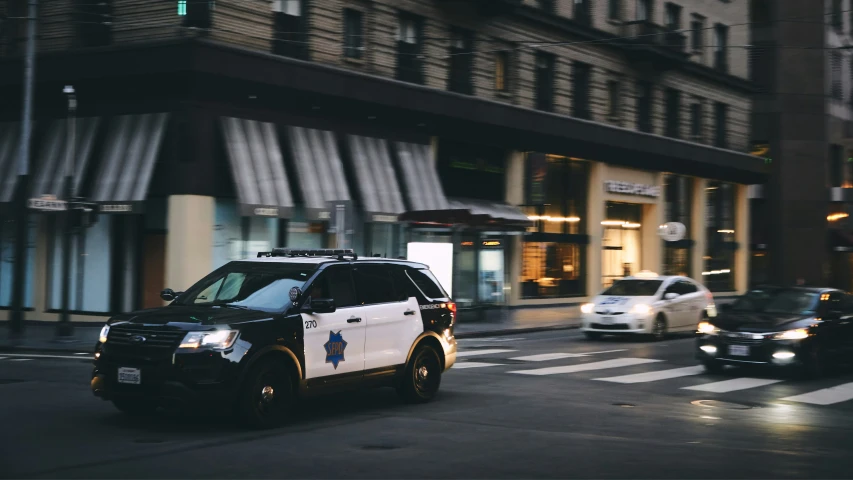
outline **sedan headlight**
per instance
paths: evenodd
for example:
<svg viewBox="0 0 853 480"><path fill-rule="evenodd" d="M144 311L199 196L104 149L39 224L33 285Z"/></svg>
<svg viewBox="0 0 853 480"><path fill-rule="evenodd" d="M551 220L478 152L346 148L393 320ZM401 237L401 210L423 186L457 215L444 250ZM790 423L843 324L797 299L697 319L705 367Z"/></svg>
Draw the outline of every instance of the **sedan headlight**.
<svg viewBox="0 0 853 480"><path fill-rule="evenodd" d="M697 332L701 334L711 335L715 335L719 333L720 329L708 322L703 321L698 324L697 328Z"/></svg>
<svg viewBox="0 0 853 480"><path fill-rule="evenodd" d="M784 332L778 333L773 336L773 339L778 340L799 340L807 338L809 335L808 329L796 329L794 330L789 330Z"/></svg>
<svg viewBox="0 0 853 480"><path fill-rule="evenodd" d="M216 330L218 331L200 332L191 332L187 334L180 344L179 348L195 349L201 347L206 347L216 349L226 349L231 347L234 343L238 334L237 330Z"/></svg>
<svg viewBox="0 0 853 480"><path fill-rule="evenodd" d="M99 341L100 343L104 343L107 341L108 333L110 329L110 325L104 325L101 330L99 336Z"/></svg>
<svg viewBox="0 0 853 480"><path fill-rule="evenodd" d="M632 311L634 314L641 315L647 315L651 313L652 309L649 305L643 304L637 304L633 306Z"/></svg>
<svg viewBox="0 0 853 480"><path fill-rule="evenodd" d="M592 303L587 303L582 305L581 306L580 308L582 313L587 314L592 313L594 308L594 304Z"/></svg>

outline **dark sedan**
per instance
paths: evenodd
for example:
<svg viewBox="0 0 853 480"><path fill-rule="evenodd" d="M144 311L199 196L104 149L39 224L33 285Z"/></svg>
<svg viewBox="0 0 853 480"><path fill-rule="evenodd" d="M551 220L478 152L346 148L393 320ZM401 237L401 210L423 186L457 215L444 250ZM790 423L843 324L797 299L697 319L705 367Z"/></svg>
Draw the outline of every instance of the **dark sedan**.
<svg viewBox="0 0 853 480"><path fill-rule="evenodd" d="M853 352L853 297L842 291L826 288L797 288L757 289L740 298L733 305L721 309L718 316L699 324L696 342L696 356L709 372L721 372L724 365L766 365L784 367L798 367L811 376L820 376L829 365L846 362Z"/></svg>

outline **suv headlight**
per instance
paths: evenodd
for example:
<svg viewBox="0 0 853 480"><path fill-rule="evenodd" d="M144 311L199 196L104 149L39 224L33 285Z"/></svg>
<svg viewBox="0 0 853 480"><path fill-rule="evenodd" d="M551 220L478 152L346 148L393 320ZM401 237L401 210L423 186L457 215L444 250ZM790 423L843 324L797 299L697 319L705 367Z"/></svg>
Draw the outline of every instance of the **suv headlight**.
<svg viewBox="0 0 853 480"><path fill-rule="evenodd" d="M809 335L808 329L795 329L793 330L789 330L784 332L778 333L773 336L773 339L778 340L799 340L807 338Z"/></svg>
<svg viewBox="0 0 853 480"><path fill-rule="evenodd" d="M708 322L703 321L698 324L697 328L697 332L701 334L712 335L717 335L720 331L720 329Z"/></svg>
<svg viewBox="0 0 853 480"><path fill-rule="evenodd" d="M182 341L179 348L195 349L201 347L206 347L216 349L226 349L231 347L234 343L239 332L235 330L215 330L217 331L197 332L191 332L186 335Z"/></svg>
<svg viewBox="0 0 853 480"><path fill-rule="evenodd" d="M101 330L99 336L99 341L100 343L104 343L107 341L108 333L110 329L110 325L104 325Z"/></svg>
<svg viewBox="0 0 853 480"><path fill-rule="evenodd" d="M592 303L585 303L587 304L583 304L580 308L582 313L587 314L592 313L594 308L594 304Z"/></svg>

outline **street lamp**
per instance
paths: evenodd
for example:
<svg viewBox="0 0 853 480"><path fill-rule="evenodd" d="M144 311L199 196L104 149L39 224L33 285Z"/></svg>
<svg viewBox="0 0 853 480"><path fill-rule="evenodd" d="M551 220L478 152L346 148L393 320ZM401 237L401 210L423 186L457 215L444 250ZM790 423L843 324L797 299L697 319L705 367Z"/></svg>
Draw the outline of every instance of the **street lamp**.
<svg viewBox="0 0 853 480"><path fill-rule="evenodd" d="M73 326L70 320L70 289L72 276L71 269L71 251L74 210L74 201L77 195L74 179L74 162L76 154L76 113L77 103L75 90L73 86L67 85L62 89L67 98L67 133L66 138L67 144L63 188L60 194L67 202L67 208L62 215L62 240L63 244L62 253L62 266L64 277L61 293L61 313L57 333L60 339L67 339L73 336ZM76 287L81 289L81 284Z"/></svg>

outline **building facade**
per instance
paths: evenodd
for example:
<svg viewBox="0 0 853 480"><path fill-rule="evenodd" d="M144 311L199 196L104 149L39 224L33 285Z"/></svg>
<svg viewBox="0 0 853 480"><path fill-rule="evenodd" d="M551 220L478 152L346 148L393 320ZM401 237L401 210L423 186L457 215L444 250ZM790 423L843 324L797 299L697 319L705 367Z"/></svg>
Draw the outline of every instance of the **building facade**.
<svg viewBox="0 0 853 480"><path fill-rule="evenodd" d="M410 258L427 262L461 306L576 305L624 275L644 270L691 275L721 294L745 290L749 271L749 185L765 181L765 162L749 154L751 96L746 49L729 47L749 41L744 2L563 0L547 2L495 1L439 1L239 0L150 2L53 0L40 8L31 188L24 192L13 175L20 125L22 27L14 22L5 28L0 69L17 74L0 76L0 165L5 183L1 201L61 194L63 163L73 158L74 186L98 207L98 222L78 233L72 249L72 319L97 322L110 313L162 304L158 295L165 286L180 291L220 264L278 246L355 248L360 255ZM29 223L27 319L55 320L59 306L61 244L55 214L33 211ZM0 305L8 305L13 220L3 221ZM683 234L669 242L659 236L661 224L682 223ZM74 85L79 108L69 118L63 86ZM6 15L19 18L26 1L8 1Z"/></svg>

